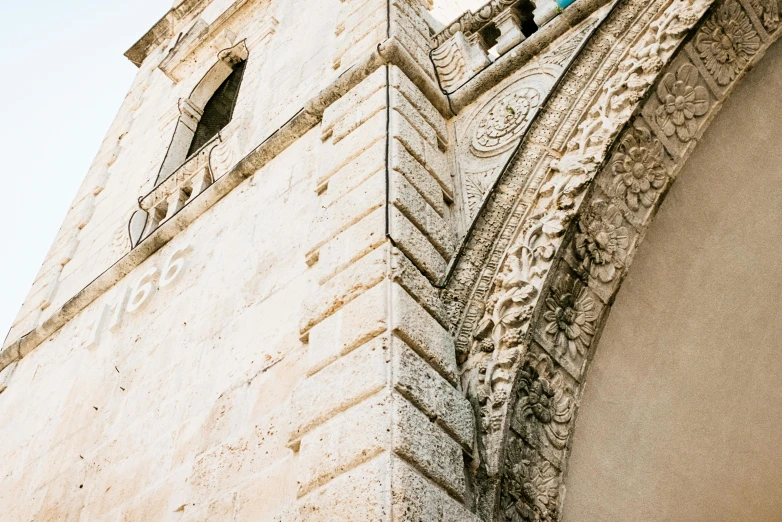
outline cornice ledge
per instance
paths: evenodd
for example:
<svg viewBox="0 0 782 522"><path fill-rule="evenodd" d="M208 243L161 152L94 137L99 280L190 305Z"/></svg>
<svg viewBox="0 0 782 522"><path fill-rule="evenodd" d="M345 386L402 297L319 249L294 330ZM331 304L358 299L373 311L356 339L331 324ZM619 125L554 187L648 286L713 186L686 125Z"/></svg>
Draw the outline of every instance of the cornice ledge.
<svg viewBox="0 0 782 522"><path fill-rule="evenodd" d="M186 19L191 19L201 12L206 6L207 0L184 0L177 6L172 8L157 22L135 43L124 54L133 64L139 67L149 54L151 50L171 36L179 22Z"/></svg>
<svg viewBox="0 0 782 522"><path fill-rule="evenodd" d="M421 67L395 38L391 37L378 45L376 49L352 66L312 98L283 125L271 134L249 153L240 160L225 174L216 180L198 197L189 202L178 212L140 242L137 246L88 284L59 308L41 324L22 336L7 340L0 352L0 371L28 354L163 246L241 183L263 167L321 121L324 110L380 67L393 64L400 68L444 116L450 116L449 104L434 82L428 78Z"/></svg>

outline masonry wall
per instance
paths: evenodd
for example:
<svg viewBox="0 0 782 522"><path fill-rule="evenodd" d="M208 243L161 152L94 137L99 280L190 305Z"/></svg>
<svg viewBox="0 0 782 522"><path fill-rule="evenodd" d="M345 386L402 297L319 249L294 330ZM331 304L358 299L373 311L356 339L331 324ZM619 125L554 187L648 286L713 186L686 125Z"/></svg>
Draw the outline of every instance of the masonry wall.
<svg viewBox="0 0 782 522"><path fill-rule="evenodd" d="M302 245L289 239L304 235L317 208L312 187L315 170L309 147L318 146L317 131L313 131L225 199L86 309L19 363L7 390L0 395L0 412L2 436L3 517L8 520L175 520L229 520L228 511L245 520L257 520L260 507L265 520L274 520L295 496L294 453L286 446L288 411L285 400L303 369L303 349L296 332L303 299L311 285ZM124 315L119 329L105 330L95 347L87 348L92 328L104 305L111 305L150 268L162 269L171 253L189 243L191 247L183 274L167 287L154 292L143 309ZM286 233L278 233L282 221Z"/></svg>

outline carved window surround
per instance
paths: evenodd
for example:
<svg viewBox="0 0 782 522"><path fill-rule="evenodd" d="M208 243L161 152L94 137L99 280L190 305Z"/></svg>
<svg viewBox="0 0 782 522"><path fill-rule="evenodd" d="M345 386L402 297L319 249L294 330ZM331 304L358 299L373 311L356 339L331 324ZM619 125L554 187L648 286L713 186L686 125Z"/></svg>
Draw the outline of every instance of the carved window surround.
<svg viewBox="0 0 782 522"><path fill-rule="evenodd" d="M178 82L188 77L197 65L194 55L207 43L216 52L234 45L236 41L236 34L225 27L231 18L247 4L249 0L236 0L216 17L210 24L203 16L198 18L185 30L178 37L158 66L161 71L174 82ZM254 26L252 46L257 42L266 42L274 33L279 22L269 15L260 21L260 27Z"/></svg>
<svg viewBox="0 0 782 522"><path fill-rule="evenodd" d="M172 141L155 183L159 183L182 165L186 159L190 145L206 104L220 85L231 73L235 65L247 59L249 54L245 41L243 40L234 46L219 52L213 65L196 86L190 96L186 99L180 99L179 104L180 117L177 122Z"/></svg>
<svg viewBox="0 0 782 522"><path fill-rule="evenodd" d="M161 19L124 54L135 66L140 67L142 63L155 48L174 35L176 30L202 12L207 4L207 0L183 0L170 9Z"/></svg>
<svg viewBox="0 0 782 522"><path fill-rule="evenodd" d="M248 58L249 53L244 40L233 46L219 52L215 62L194 89L190 96L179 100L178 106L180 114L171 142L152 191L139 199L139 209L131 217L128 229L132 248L199 195L214 182L215 178L210 162L212 152L223 140L226 134L225 129L188 158L188 153L205 106L219 87L233 71L235 66Z"/></svg>
<svg viewBox="0 0 782 522"><path fill-rule="evenodd" d="M177 2L160 20L124 54L131 62L140 67L142 63L158 46L171 39L177 40L174 46L169 52L169 56L173 50L177 56L171 58L187 58L197 49L207 36L213 35L218 32L227 21L246 4L248 0L236 0L226 7L216 17L208 12L214 7L214 3L206 0L182 0ZM169 66L176 68L177 61L173 59L168 61ZM175 79L167 71L161 68L170 78Z"/></svg>

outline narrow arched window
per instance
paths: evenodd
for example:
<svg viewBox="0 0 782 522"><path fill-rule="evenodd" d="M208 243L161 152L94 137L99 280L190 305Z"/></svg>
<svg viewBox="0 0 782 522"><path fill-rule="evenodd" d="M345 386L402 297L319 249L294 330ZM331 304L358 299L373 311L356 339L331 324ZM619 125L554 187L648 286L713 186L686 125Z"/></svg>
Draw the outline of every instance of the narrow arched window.
<svg viewBox="0 0 782 522"><path fill-rule="evenodd" d="M172 139L155 182L156 187L185 164L208 144L213 143L215 138L231 121L237 100L249 53L243 40L232 47L219 52L214 63L197 84L188 98L179 98L178 105L180 116L176 125Z"/></svg>
<svg viewBox="0 0 782 522"><path fill-rule="evenodd" d="M199 121L187 154L188 158L196 152L213 138L231 121L245 67L247 61L243 60L234 66L233 70L230 74L217 89L203 108L203 113Z"/></svg>

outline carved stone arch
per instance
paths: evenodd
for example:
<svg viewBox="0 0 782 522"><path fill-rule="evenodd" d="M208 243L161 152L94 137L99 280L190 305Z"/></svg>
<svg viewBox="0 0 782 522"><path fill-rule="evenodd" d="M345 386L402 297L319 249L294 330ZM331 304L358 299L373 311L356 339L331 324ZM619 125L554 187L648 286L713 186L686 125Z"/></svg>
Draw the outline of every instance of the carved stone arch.
<svg viewBox="0 0 782 522"><path fill-rule="evenodd" d="M247 60L249 53L244 39L234 46L219 52L215 58L213 64L201 79L187 98L181 98L178 103L180 115L175 128L171 143L156 180L156 185L160 183L184 163L191 143L205 106L215 92L231 73L236 65L243 61Z"/></svg>
<svg viewBox="0 0 782 522"><path fill-rule="evenodd" d="M779 5L739 0L685 0L641 2L620 1L580 53L529 129L476 219L444 290L454 324L463 388L476 412L478 431L473 480L476 508L485 521L558 521L564 494L564 482L572 430L588 364L600 332L635 251L664 196L704 130L741 77L779 36Z"/></svg>

